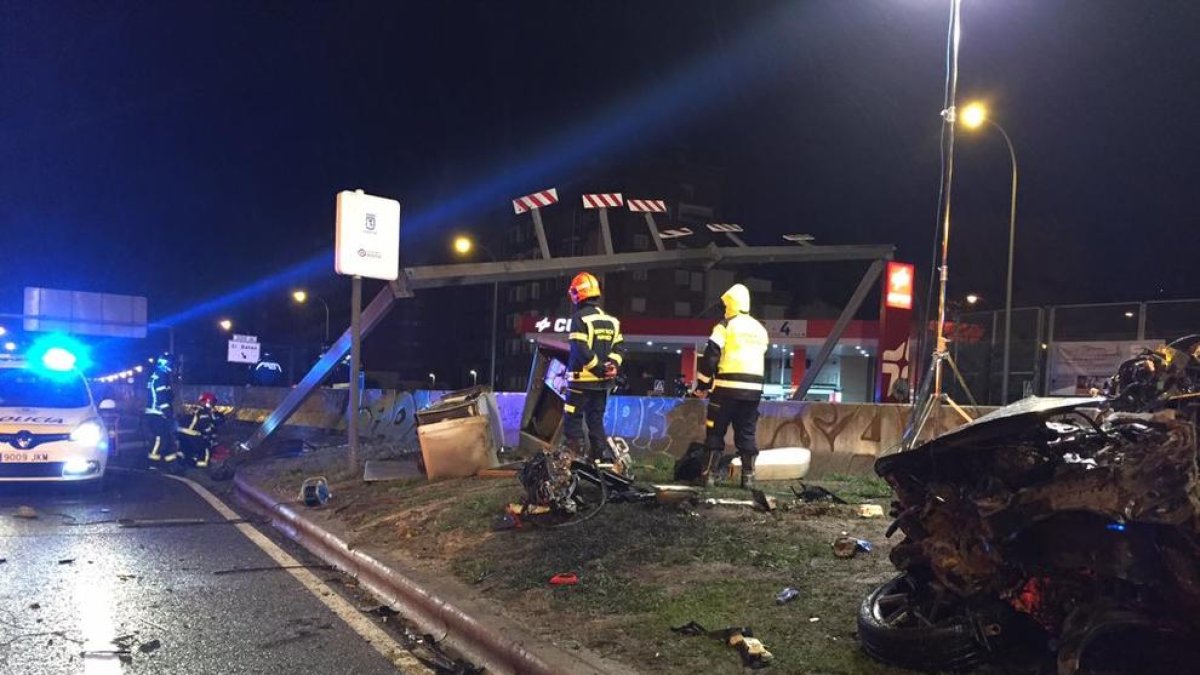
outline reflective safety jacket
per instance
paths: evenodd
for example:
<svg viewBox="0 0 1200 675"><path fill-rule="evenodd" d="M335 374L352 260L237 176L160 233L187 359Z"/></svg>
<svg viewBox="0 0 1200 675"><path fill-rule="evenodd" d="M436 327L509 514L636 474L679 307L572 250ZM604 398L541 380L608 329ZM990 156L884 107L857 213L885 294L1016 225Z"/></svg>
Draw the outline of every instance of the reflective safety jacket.
<svg viewBox="0 0 1200 675"><path fill-rule="evenodd" d="M739 399L756 400L761 398L764 381L765 356L769 345L768 333L762 324L749 315L749 291L738 283L722 297L726 307L725 319L715 326L698 365L697 390L713 390L713 395Z"/></svg>
<svg viewBox="0 0 1200 675"><path fill-rule="evenodd" d="M148 393L148 402L146 413L152 414L163 415L171 419L174 419L173 402L174 398L170 373L156 369L150 376L147 383Z"/></svg>
<svg viewBox="0 0 1200 675"><path fill-rule="evenodd" d="M624 347L619 320L603 311L595 301L586 301L580 304L570 320L568 377L570 386L587 389L608 389L614 382L605 377L606 362L611 362L618 367L622 364Z"/></svg>
<svg viewBox="0 0 1200 675"><path fill-rule="evenodd" d="M200 405L193 413L191 420L187 427L179 429L181 433L203 437L211 442L215 440L218 426L224 421L223 413Z"/></svg>

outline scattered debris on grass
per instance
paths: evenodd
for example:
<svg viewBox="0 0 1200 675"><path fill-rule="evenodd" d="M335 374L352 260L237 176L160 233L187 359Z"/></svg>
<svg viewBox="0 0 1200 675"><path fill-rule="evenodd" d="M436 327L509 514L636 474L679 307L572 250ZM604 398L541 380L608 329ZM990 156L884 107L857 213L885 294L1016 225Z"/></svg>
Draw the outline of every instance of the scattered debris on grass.
<svg viewBox="0 0 1200 675"><path fill-rule="evenodd" d="M798 491L793 485L790 489L799 501L807 503L826 502L843 505L847 504L846 501L829 490L820 486L812 486L801 483Z"/></svg>
<svg viewBox="0 0 1200 675"><path fill-rule="evenodd" d="M58 562L59 565L67 565L72 564L76 561L73 557L68 559L60 559Z"/></svg>
<svg viewBox="0 0 1200 675"><path fill-rule="evenodd" d="M311 477L304 480L301 487L301 499L304 504L309 507L316 507L325 505L330 499L332 495L330 491L328 481L323 475L319 477Z"/></svg>
<svg viewBox="0 0 1200 675"><path fill-rule="evenodd" d="M776 595L776 604L781 605L785 604L799 597L800 592L797 588L789 586L785 588Z"/></svg>
<svg viewBox="0 0 1200 675"><path fill-rule="evenodd" d="M670 629L684 636L705 636L722 641L739 652L744 667L755 669L765 668L771 664L773 656L761 641L753 636L753 630L749 627L730 627L719 630L709 631L695 621Z"/></svg>
<svg viewBox="0 0 1200 675"><path fill-rule="evenodd" d="M870 553L873 547L869 541L848 536L844 533L832 543L833 552L836 557L845 559L852 558L859 553Z"/></svg>
<svg viewBox="0 0 1200 675"><path fill-rule="evenodd" d="M882 518L885 514L882 506L877 504L859 504L857 510L859 517L864 518Z"/></svg>
<svg viewBox="0 0 1200 675"><path fill-rule="evenodd" d="M549 583L554 586L570 586L577 585L579 582L578 576L574 573L559 573L550 578Z"/></svg>

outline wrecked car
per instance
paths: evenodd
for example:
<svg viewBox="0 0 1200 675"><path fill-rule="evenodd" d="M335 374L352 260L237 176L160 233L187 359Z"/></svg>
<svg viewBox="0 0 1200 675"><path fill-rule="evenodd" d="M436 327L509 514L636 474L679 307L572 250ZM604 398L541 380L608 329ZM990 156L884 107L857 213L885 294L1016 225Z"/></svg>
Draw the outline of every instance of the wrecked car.
<svg viewBox="0 0 1200 675"><path fill-rule="evenodd" d="M889 536L899 530L905 538L892 549L891 561L902 574L873 590L862 602L857 622L863 650L880 661L920 670L965 670L986 662L1020 663L1033 672L1088 673L1102 662L1104 672L1200 672L1200 482L1197 463L1197 411L1200 406L1200 336L1190 336L1124 363L1101 397L1066 399L1031 398L1005 407L907 452L881 457L874 468L896 492Z"/></svg>

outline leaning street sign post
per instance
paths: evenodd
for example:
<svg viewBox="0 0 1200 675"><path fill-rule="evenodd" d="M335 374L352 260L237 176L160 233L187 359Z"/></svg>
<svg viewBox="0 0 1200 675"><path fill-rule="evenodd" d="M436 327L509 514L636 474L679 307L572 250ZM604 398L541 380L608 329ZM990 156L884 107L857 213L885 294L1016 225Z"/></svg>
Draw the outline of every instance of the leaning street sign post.
<svg viewBox="0 0 1200 675"><path fill-rule="evenodd" d="M351 359L347 418L349 453L349 463L352 470L358 470L358 413L361 401L361 302L363 277L395 282L399 276L399 249L400 205L398 201L366 194L362 190L338 192L337 199L335 234L335 272L352 278L351 315Z"/></svg>
<svg viewBox="0 0 1200 675"><path fill-rule="evenodd" d="M543 259L550 259L551 255L547 237L540 213L542 207L549 206L559 201L557 189L552 188L520 197L512 201L515 213L519 215L527 212L531 214Z"/></svg>
<svg viewBox="0 0 1200 675"><path fill-rule="evenodd" d="M657 251L664 251L665 249L660 234L653 216L654 213L666 213L665 200L629 199L627 203L629 210L636 213L643 213L647 224L652 241Z"/></svg>
<svg viewBox="0 0 1200 675"><path fill-rule="evenodd" d="M612 255L614 252L608 215L608 208L624 206L622 193L598 193L596 194L584 194L582 198L585 209L598 209L603 250L606 255Z"/></svg>

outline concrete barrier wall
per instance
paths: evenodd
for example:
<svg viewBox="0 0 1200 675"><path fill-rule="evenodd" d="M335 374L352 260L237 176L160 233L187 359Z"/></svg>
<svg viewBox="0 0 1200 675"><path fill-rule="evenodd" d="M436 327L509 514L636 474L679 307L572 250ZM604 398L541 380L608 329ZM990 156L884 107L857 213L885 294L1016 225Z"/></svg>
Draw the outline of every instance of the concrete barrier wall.
<svg viewBox="0 0 1200 675"><path fill-rule="evenodd" d="M911 409L903 405L769 401L762 403L757 431L760 448L800 446L813 451L812 475L817 476L835 472L868 473L876 457L899 444ZM690 443L703 440L706 402L694 399L615 396L611 398L605 420L610 435L625 437L636 454L664 453L679 457ZM364 396L363 435L391 441L404 450L417 450L415 412L441 399L447 392L434 391L399 392L392 390L366 390ZM233 406L231 417L244 422L261 423L290 390L282 388L188 386L179 388L180 401L193 402L204 390L215 393L223 405ZM308 399L286 425L334 430L345 430L346 390L321 389ZM506 445L518 446L519 425L526 396L522 393L501 393L496 396ZM962 420L950 409L942 409L939 418L932 421L927 436L956 427ZM143 405L136 395L122 397L133 405ZM733 452L732 439L727 439L728 449Z"/></svg>

